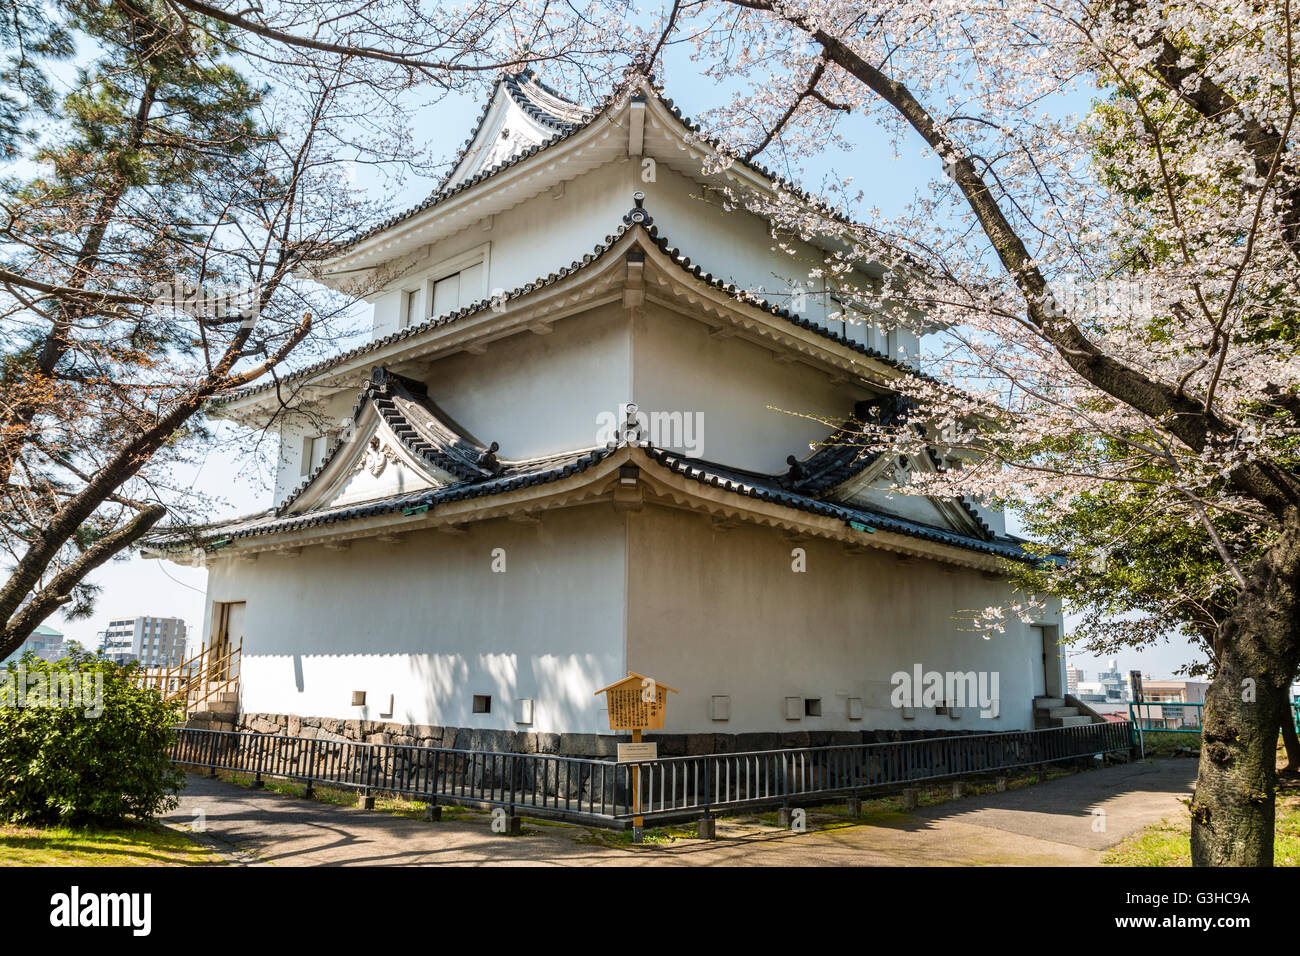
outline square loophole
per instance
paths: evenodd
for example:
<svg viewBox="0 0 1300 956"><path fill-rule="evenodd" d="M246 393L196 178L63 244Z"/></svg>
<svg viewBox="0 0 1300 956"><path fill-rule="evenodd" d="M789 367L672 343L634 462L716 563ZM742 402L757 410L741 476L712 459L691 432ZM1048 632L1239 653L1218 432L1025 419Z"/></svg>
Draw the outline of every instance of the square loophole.
<svg viewBox="0 0 1300 956"><path fill-rule="evenodd" d="M810 717L818 717L822 716L822 702L820 698L804 698L804 715Z"/></svg>
<svg viewBox="0 0 1300 956"><path fill-rule="evenodd" d="M474 714L486 714L491 712L491 695L473 695L473 705L472 709Z"/></svg>

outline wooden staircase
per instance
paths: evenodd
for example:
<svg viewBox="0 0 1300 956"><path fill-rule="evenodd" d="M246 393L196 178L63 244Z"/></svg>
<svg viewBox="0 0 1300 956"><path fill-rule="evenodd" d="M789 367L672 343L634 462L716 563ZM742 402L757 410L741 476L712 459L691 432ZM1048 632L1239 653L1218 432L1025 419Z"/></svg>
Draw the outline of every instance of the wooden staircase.
<svg viewBox="0 0 1300 956"><path fill-rule="evenodd" d="M137 681L143 687L157 690L164 700L184 703L186 716L202 711L233 715L238 712L238 687L242 642L236 645L204 646L196 655L171 668L152 668L138 672Z"/></svg>

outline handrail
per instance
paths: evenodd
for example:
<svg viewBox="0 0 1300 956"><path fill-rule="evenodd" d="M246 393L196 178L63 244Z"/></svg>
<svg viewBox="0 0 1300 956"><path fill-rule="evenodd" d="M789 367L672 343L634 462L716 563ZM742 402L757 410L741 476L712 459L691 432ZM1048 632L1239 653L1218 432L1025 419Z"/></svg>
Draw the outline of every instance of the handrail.
<svg viewBox="0 0 1300 956"><path fill-rule="evenodd" d="M237 645L225 645L224 653L214 654L214 648L206 645L193 656L170 668L137 672L137 683L144 688L157 690L166 702L185 701L187 712L199 709L216 695L230 690L238 684L239 675L237 665L242 655L242 637Z"/></svg>
<svg viewBox="0 0 1300 956"><path fill-rule="evenodd" d="M1201 734L1204 722L1204 702L1158 701L1134 701L1128 703L1129 720L1137 730L1143 733L1166 733ZM1178 723L1174 726L1168 726L1166 722L1174 718L1176 713ZM1153 716L1151 708L1161 708L1159 717ZM1168 714L1165 710L1173 710L1175 714ZM1194 722L1187 718L1194 717Z"/></svg>

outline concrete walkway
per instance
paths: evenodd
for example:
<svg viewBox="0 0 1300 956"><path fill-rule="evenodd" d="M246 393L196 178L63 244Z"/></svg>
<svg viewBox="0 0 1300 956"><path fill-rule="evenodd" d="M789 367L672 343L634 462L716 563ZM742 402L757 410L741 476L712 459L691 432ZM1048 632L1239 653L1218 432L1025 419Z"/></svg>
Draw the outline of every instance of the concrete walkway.
<svg viewBox="0 0 1300 956"><path fill-rule="evenodd" d="M1194 760L1168 759L1101 768L1002 793L956 800L909 814L882 812L858 822L836 821L811 811L806 833L795 833L749 818L719 820L717 841L681 840L667 845L608 846L601 837L582 827L526 824L522 837L494 834L487 814L470 814L448 822L428 823L379 811L367 811L294 798L191 775L179 808L164 820L185 830L202 820L202 840L222 851L231 862L259 865L645 865L666 866L763 865L1097 865L1104 851L1149 824L1187 812L1180 801L1189 795L1197 767Z"/></svg>

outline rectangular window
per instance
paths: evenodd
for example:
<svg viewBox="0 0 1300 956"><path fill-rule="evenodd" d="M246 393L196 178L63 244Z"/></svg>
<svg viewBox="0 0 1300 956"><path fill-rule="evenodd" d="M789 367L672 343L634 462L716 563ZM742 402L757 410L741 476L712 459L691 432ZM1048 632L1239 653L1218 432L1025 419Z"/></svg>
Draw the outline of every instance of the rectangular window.
<svg viewBox="0 0 1300 956"><path fill-rule="evenodd" d="M436 317L446 315L457 310L460 306L460 282L461 274L458 272L434 282L433 287L433 301L431 316Z"/></svg>
<svg viewBox="0 0 1300 956"><path fill-rule="evenodd" d="M431 318L439 318L488 298L487 285L488 243L464 254L445 261L434 269L427 287L427 297L425 301L425 314Z"/></svg>
<svg viewBox="0 0 1300 956"><path fill-rule="evenodd" d="M319 435L315 436L308 436L303 439L302 457L300 474L306 476L315 470L323 460L330 440L328 435Z"/></svg>
<svg viewBox="0 0 1300 956"><path fill-rule="evenodd" d="M485 297L485 270L484 263L481 261L460 271L460 303L461 307L467 306L479 301Z"/></svg>
<svg viewBox="0 0 1300 956"><path fill-rule="evenodd" d="M419 322L420 318L419 311L419 289L404 290L402 294L401 311L399 327L406 328Z"/></svg>

